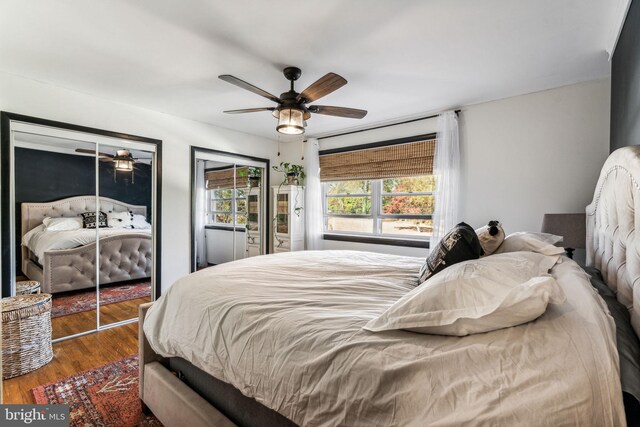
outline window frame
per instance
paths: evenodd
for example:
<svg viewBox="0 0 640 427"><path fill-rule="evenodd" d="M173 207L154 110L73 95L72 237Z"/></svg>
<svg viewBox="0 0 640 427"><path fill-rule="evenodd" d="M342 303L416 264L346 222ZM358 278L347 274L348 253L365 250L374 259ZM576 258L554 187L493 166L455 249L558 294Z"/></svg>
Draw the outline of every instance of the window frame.
<svg viewBox="0 0 640 427"><path fill-rule="evenodd" d="M217 189L206 189L206 218L205 227L214 228L225 228L232 229L245 228L247 224L240 224L237 219L239 215L249 216L247 211L242 212L237 210L238 201L244 200L246 208L248 199L246 190L243 188L219 188ZM217 201L231 201L231 211L221 211L214 208ZM233 222L229 223L216 221L216 215L231 215ZM231 197L214 197L215 192L222 190L232 190ZM238 197L238 191L243 191L243 197Z"/></svg>
<svg viewBox="0 0 640 427"><path fill-rule="evenodd" d="M426 220L434 218L432 214L421 215L417 214L383 214L383 197L392 196L433 196L435 192L407 192L391 193L383 191L383 181L387 178L367 179L370 183L371 193L350 193L328 194L328 187L331 182L341 182L339 181L322 182L323 218L323 238L328 240L351 241L365 243L390 244L400 246L428 247L430 236L411 236L403 234L382 233L382 224L384 219L419 219ZM328 202L330 197L371 197L371 215L355 214L332 214L328 212ZM328 223L330 217L343 218L363 218L373 220L372 232L341 231L328 230Z"/></svg>

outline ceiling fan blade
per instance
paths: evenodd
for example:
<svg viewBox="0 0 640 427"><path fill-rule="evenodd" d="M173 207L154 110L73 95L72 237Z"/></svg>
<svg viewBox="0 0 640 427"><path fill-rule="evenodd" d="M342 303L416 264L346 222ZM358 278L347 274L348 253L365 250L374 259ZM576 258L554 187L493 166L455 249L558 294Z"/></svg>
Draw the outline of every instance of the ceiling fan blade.
<svg viewBox="0 0 640 427"><path fill-rule="evenodd" d="M112 163L113 161L113 159L111 158L101 157L100 156L99 161Z"/></svg>
<svg viewBox="0 0 640 427"><path fill-rule="evenodd" d="M245 109L231 110L224 111L222 112L232 114L247 113L255 112L268 111L273 111L276 109L273 107L266 107L264 108L255 108Z"/></svg>
<svg viewBox="0 0 640 427"><path fill-rule="evenodd" d="M282 100L274 95L246 82L231 75L220 75L219 78L227 82L271 100L272 101L281 104Z"/></svg>
<svg viewBox="0 0 640 427"><path fill-rule="evenodd" d="M96 155L96 151L87 149L81 149L79 148L74 150L77 152L87 154ZM110 154L106 153L98 152L97 154L101 157L106 157L110 159L112 159L114 156Z"/></svg>
<svg viewBox="0 0 640 427"><path fill-rule="evenodd" d="M299 102L303 100L306 102L312 102L329 94L347 84L347 80L340 76L334 73L328 73L305 89L303 92L298 95L297 100Z"/></svg>
<svg viewBox="0 0 640 427"><path fill-rule="evenodd" d="M351 108L332 106L327 106L315 105L308 108L310 112L320 114L341 117L357 119L362 119L369 113L365 110Z"/></svg>

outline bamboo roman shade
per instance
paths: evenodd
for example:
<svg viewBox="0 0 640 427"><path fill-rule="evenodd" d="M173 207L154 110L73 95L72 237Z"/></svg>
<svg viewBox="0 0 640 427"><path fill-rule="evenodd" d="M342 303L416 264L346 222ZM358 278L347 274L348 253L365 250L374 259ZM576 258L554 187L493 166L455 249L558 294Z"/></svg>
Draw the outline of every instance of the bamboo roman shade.
<svg viewBox="0 0 640 427"><path fill-rule="evenodd" d="M433 161L435 152L436 138L414 142L331 154L320 155L320 175L321 181L332 181L366 179L378 179L426 175L433 174Z"/></svg>
<svg viewBox="0 0 640 427"><path fill-rule="evenodd" d="M234 188L234 168L227 168L229 169L218 170L205 172L206 186L207 189L230 189ZM236 173L235 188L248 187L248 167L240 167L235 169Z"/></svg>

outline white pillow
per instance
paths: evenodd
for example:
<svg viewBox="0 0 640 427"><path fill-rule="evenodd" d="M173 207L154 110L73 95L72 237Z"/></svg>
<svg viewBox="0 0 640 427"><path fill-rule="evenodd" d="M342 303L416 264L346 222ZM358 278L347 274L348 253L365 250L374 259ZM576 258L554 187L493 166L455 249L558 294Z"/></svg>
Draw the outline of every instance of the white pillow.
<svg viewBox="0 0 640 427"><path fill-rule="evenodd" d="M71 231L81 229L83 226L83 222L81 217L59 217L55 218L45 217L43 220L43 224L45 228L45 231Z"/></svg>
<svg viewBox="0 0 640 427"><path fill-rule="evenodd" d="M402 297L380 316L366 324L364 329L374 332L401 329L427 334L462 336L514 326L534 320L545 312L548 303L560 304L565 301L564 293L553 277L545 273L558 262L559 256L547 256L531 252L514 252L459 263L445 269Z"/></svg>
<svg viewBox="0 0 640 427"><path fill-rule="evenodd" d="M145 216L144 215L134 214L133 218L132 223L133 228L138 229L152 229L151 224L147 221Z"/></svg>
<svg viewBox="0 0 640 427"><path fill-rule="evenodd" d="M545 233L518 232L508 235L503 242L494 253L497 254L509 252L526 251L536 252L546 255L560 255L565 253L564 248L553 245L562 241L564 237Z"/></svg>
<svg viewBox="0 0 640 427"><path fill-rule="evenodd" d="M133 228L132 223L133 218L134 214L128 211L122 212L107 212L107 225L112 228L119 229L129 229Z"/></svg>

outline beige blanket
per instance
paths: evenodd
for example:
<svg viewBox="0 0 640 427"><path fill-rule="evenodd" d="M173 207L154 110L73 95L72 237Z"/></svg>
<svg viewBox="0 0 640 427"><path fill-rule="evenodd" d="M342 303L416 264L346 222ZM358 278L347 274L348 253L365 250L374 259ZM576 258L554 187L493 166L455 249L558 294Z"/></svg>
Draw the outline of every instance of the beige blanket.
<svg viewBox="0 0 640 427"><path fill-rule="evenodd" d="M613 320L606 313L606 307L590 285L584 272L572 261L566 259L551 270L568 297L564 305L552 306L536 321L516 327L462 338L426 335L403 331L372 333L361 328L414 286L423 259L350 251L316 251L277 254L251 258L202 270L178 281L150 308L143 328L154 350L165 357L179 356L302 426L445 426L474 425L501 426L617 426L625 425Z"/></svg>

